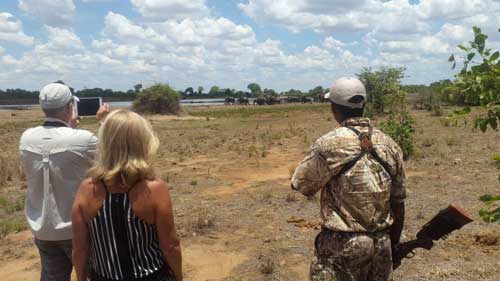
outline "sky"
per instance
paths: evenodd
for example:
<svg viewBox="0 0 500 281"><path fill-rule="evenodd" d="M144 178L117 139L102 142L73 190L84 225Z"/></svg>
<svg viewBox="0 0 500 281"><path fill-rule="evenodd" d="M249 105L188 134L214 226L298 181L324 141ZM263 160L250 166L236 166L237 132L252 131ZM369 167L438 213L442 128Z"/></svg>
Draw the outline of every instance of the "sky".
<svg viewBox="0 0 500 281"><path fill-rule="evenodd" d="M207 90L212 86L244 90L249 83L256 82L263 88L272 88L278 91L293 89L307 90L318 86L329 87L336 78L355 75L365 67L378 68L384 66L406 67L405 84L428 84L434 81L453 78L455 72L447 60L452 53L459 57L464 55L455 47L472 39L472 26L479 26L489 37L487 45L496 50L500 49L500 0L231 0L1 0L0 5L0 89L15 88L38 90L51 81L62 80L76 89L100 87L118 90L127 90L140 83L147 86L160 82L169 84L179 90L201 86Z"/></svg>

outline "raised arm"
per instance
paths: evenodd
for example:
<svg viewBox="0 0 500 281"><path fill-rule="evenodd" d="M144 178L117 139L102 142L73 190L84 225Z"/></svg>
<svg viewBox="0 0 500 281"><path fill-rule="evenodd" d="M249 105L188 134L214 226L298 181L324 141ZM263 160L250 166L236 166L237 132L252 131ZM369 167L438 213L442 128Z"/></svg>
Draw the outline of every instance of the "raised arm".
<svg viewBox="0 0 500 281"><path fill-rule="evenodd" d="M73 236L72 245L73 243L72 258L76 273L77 281L87 281L87 267L88 263L90 242L89 237L89 233L83 213L83 208L88 205L85 193L86 185L88 185L87 181L84 181L80 187L72 207L72 228Z"/></svg>
<svg viewBox="0 0 500 281"><path fill-rule="evenodd" d="M182 281L182 257L180 243L176 233L170 195L167 185L162 180L155 183L156 187L152 188L153 192L153 198L155 198L155 217L159 241L161 250L166 261L174 273L176 281Z"/></svg>

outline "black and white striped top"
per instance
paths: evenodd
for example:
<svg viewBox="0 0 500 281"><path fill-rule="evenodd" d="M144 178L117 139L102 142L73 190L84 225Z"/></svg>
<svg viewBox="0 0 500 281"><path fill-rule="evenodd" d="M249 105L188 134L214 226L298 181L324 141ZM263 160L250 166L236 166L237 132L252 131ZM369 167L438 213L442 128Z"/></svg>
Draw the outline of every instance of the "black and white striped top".
<svg viewBox="0 0 500 281"><path fill-rule="evenodd" d="M166 266L159 245L158 237L155 225L148 224L136 216L133 211L127 193L113 193L107 192L106 198L102 207L97 214L88 224L90 236L90 264L93 271L102 277L113 280L125 280L143 278L157 272Z"/></svg>

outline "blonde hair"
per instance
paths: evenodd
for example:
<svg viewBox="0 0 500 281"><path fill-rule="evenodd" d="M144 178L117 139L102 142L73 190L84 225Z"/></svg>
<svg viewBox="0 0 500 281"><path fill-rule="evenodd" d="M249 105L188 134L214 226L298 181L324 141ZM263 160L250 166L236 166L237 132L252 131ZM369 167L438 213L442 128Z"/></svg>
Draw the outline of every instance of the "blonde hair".
<svg viewBox="0 0 500 281"><path fill-rule="evenodd" d="M95 180L102 180L107 186L116 185L123 185L127 188L141 180L154 178L154 171L152 166L153 158L159 147L159 141L152 128L149 122L136 113L124 109L120 109L112 112L107 116L98 133L99 139L96 163L92 166L87 175Z"/></svg>

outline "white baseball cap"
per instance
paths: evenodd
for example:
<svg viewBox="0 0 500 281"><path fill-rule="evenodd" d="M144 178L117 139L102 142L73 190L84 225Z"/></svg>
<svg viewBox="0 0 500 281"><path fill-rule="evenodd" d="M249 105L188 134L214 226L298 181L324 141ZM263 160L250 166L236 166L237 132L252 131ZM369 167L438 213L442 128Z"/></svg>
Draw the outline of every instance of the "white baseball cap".
<svg viewBox="0 0 500 281"><path fill-rule="evenodd" d="M72 95L71 91L69 87L63 84L59 83L50 83L42 88L39 95L39 102L42 109L54 109L61 108L65 106L72 100L79 101L78 97Z"/></svg>
<svg viewBox="0 0 500 281"><path fill-rule="evenodd" d="M366 92L365 88L363 84L359 79L352 77L343 77L335 80L328 93L325 94L324 98L327 99L336 104L344 106L351 108L363 108L366 101ZM354 102L351 99L356 96L360 96L363 98L360 102L359 99Z"/></svg>

